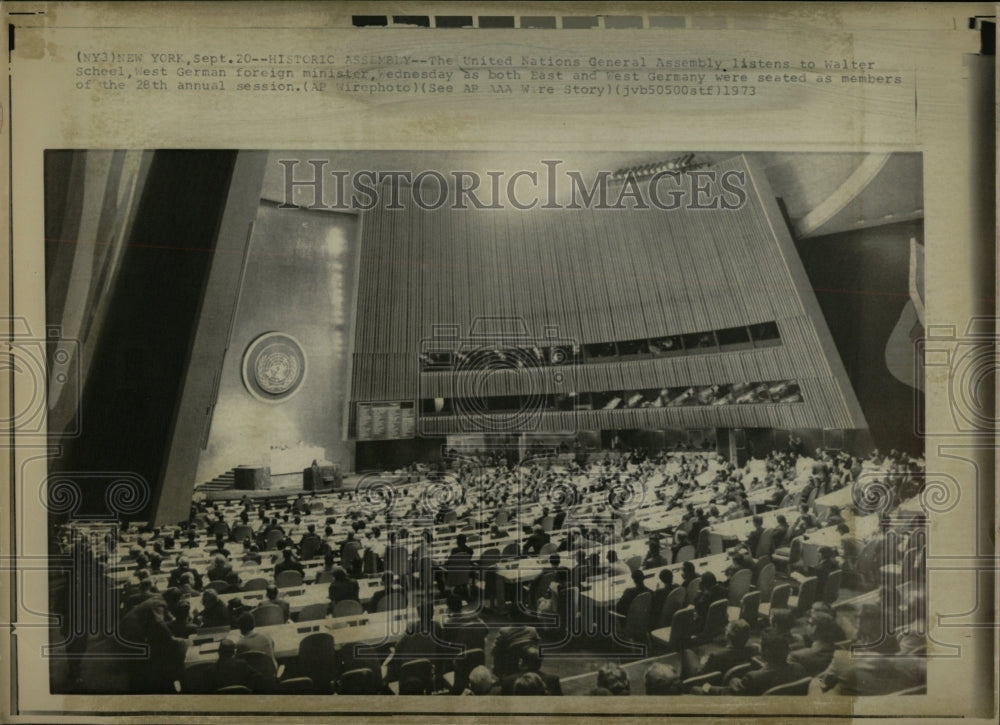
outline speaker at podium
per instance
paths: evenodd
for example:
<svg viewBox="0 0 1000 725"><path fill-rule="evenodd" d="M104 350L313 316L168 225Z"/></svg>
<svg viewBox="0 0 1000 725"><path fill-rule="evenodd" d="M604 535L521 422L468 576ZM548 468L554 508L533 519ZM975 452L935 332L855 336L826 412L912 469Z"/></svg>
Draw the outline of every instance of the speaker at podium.
<svg viewBox="0 0 1000 725"><path fill-rule="evenodd" d="M316 492L333 490L341 483L342 478L337 466L333 465L319 465L315 462L311 467L303 469L303 490Z"/></svg>

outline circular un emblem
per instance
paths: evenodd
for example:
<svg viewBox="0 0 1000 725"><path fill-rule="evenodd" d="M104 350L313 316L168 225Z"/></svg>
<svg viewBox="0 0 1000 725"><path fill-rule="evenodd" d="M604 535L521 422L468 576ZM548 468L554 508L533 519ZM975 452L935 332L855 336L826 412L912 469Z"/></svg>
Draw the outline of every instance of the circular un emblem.
<svg viewBox="0 0 1000 725"><path fill-rule="evenodd" d="M305 379L306 369L306 358L301 346L295 338L281 332L268 332L257 337L249 346L244 355L242 369L244 384L251 395L264 402L276 403L285 401L297 392Z"/></svg>

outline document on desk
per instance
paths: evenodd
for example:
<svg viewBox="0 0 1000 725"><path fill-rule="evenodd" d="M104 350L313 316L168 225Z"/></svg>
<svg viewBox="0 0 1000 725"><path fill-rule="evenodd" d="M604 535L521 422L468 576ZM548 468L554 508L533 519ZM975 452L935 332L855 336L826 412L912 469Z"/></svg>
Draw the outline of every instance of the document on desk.
<svg viewBox="0 0 1000 725"><path fill-rule="evenodd" d="M995 7L988 3L924 4L592 2L331 2L75 3L10 1L1 6L8 27L7 90L0 103L6 185L4 277L3 485L0 657L5 722L104 722L434 719L464 721L634 717L817 721L875 717L992 720L996 715L995 379L996 375ZM362 583L364 605L408 595L407 615L331 630L337 655L362 641L379 695L354 695L342 670L305 690L234 696L193 694L149 662L185 662L119 630L121 597L141 591L140 578L183 589L179 549L203 572L224 548L237 577L271 579L285 548L306 562L290 612L322 615L340 565ZM498 676L496 687L551 696L446 697L468 662L438 657L426 695L407 695L400 641L472 614L488 627L483 664L494 667L493 641L503 627L535 626L542 660ZM792 647L817 648L812 602L827 600L843 637L821 668L771 661L775 610L793 610ZM750 643L768 650L745 679L696 678L706 657L726 646L726 621L754 618ZM702 582L656 613L629 606L635 596L695 578ZM276 624L284 679L300 675L302 630ZM713 585L730 599L720 630L706 624ZM625 678L625 699L595 697L611 688L597 669L608 664ZM188 642L188 664L222 660L224 648ZM859 647L871 612L881 612L882 638ZM825 559L838 566L840 589L819 586ZM773 555L778 580L763 583L761 554ZM206 607L201 591L185 594L192 616ZM688 609L698 632L674 639ZM736 560L759 566L745 589Z"/></svg>

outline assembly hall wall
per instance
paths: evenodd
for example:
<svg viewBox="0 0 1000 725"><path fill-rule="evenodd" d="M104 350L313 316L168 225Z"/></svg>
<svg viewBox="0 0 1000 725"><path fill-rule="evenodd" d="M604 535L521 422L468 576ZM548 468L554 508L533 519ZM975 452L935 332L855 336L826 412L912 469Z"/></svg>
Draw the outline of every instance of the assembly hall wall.
<svg viewBox="0 0 1000 725"><path fill-rule="evenodd" d="M283 208L267 200L260 205L247 254L243 284L232 327L231 337L219 378L218 394L207 444L199 459L197 481L206 481L239 465L266 466L275 474L297 472L310 466L313 459L324 459L346 471L354 469L354 443L345 440L343 424L347 395L348 332L350 327L356 257L357 216L351 214ZM262 335L275 332L293 337L304 355L303 381L290 397L273 400L265 393L256 397L245 379L244 362L253 344Z"/></svg>

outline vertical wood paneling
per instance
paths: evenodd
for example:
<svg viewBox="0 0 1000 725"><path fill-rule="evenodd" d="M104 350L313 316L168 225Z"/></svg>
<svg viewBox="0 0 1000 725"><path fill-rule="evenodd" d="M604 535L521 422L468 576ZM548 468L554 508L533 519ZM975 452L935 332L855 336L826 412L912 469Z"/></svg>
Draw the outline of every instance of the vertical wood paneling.
<svg viewBox="0 0 1000 725"><path fill-rule="evenodd" d="M777 320L783 344L775 347L579 366L561 389L622 390L794 379L802 386L805 404L698 407L546 414L553 425L578 426L582 417L590 428L616 425L800 427L850 426L852 420L821 350L813 321L806 316L798 295L813 292L796 289L759 199L748 185L748 201L740 210L599 210L422 210L410 203L404 211L379 208L364 213L352 392L355 400L399 400L425 396L448 397L455 383L450 374L420 374L417 352L436 324L458 325L460 337L467 339L473 320L480 317L521 317L530 336L538 337L546 326L556 326L561 336L586 344L695 332ZM538 385L517 371L495 375L485 387L489 394L525 394ZM718 170L745 170L743 159L735 158L718 165ZM433 419L442 432L450 430L447 419Z"/></svg>

